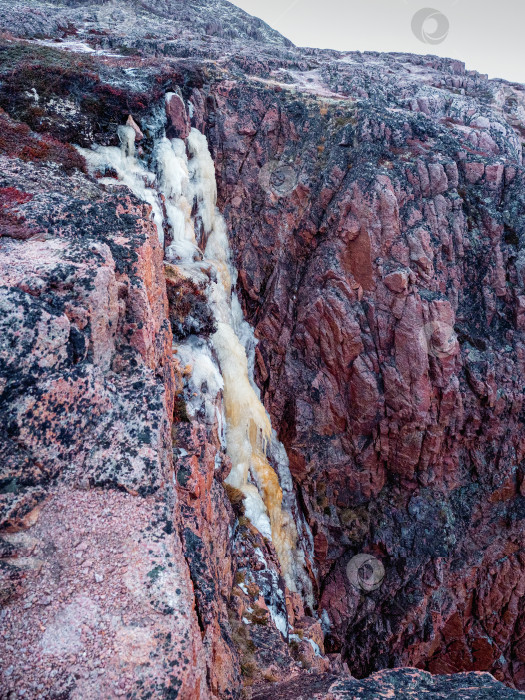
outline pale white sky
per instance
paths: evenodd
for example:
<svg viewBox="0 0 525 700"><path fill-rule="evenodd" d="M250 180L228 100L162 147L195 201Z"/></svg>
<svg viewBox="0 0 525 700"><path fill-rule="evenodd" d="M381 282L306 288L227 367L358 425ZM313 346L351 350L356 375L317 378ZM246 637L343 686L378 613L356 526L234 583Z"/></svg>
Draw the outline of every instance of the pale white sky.
<svg viewBox="0 0 525 700"><path fill-rule="evenodd" d="M508 80L525 83L525 0L499 0L492 2L485 0L233 0L235 4L251 14L259 17L290 39L297 45L341 50L388 51L432 54L459 59L467 63L467 68ZM416 12L426 8L434 9L447 16L449 29L446 38L438 44L427 44L417 39L412 30L412 19ZM429 18L422 26L427 35L435 33L438 27L435 19Z"/></svg>

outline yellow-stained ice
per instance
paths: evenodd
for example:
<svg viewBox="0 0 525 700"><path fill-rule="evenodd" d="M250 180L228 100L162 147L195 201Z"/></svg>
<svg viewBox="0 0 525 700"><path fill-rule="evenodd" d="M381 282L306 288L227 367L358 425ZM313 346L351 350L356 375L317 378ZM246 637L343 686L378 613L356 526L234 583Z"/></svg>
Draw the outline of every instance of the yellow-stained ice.
<svg viewBox="0 0 525 700"><path fill-rule="evenodd" d="M253 486L249 482L250 475L256 483L259 495L268 513L272 540L280 561L288 586L295 591L291 552L296 548L297 533L293 521L282 509L283 493L276 473L269 463L266 454L266 446L270 443L272 430L270 419L249 381L246 353L230 325L221 323L212 340L218 357L224 384L224 400L227 428L227 451L233 466L225 482L242 491L249 500L254 498ZM248 517L262 530L261 523L262 513L253 512L254 506L250 502L246 507Z"/></svg>
<svg viewBox="0 0 525 700"><path fill-rule="evenodd" d="M272 437L272 428L270 418L250 382L246 352L233 327L231 306L232 282L236 272L231 268L229 244L225 223L216 206L215 170L205 137L193 128L187 142L193 158L188 162L193 186L199 206L203 211L202 218L208 238L203 258L215 266L217 281L210 291L210 301L217 320L217 330L212 337L212 343L218 359L224 384L223 394L225 407L227 452L233 466L225 482L240 490L245 496L245 508L248 518L264 534L270 534L289 588L295 590L295 577L293 569L293 553L296 548L297 533L292 517L282 509L283 495L278 476L267 459L266 451Z"/></svg>
<svg viewBox="0 0 525 700"><path fill-rule="evenodd" d="M283 508L283 494L277 474L268 461L267 448L272 439L271 421L250 380L246 350L236 332L232 311L232 287L236 279L236 270L231 266L229 242L225 223L216 206L217 193L214 164L204 135L193 128L185 144L181 140L162 138L157 142L154 154L155 173L151 173L137 160L135 152L135 131L130 127L120 127L121 148L97 147L92 150L80 149L94 169L110 165L117 171L119 177L137 196L151 204L160 239L164 240L161 193L172 242L165 252L167 260L177 261L189 274L201 279L206 265L214 273L208 287L208 299L218 327L211 340L219 363L221 378L213 376L214 369L211 357L202 353L193 364L194 384L199 387L206 379L209 392L213 387L214 395L222 388L226 421L226 447L233 466L226 482L243 492L246 516L262 534L272 539L288 587L295 592L298 578L304 577L304 554L297 551L297 531L291 513ZM204 230L206 245L202 252L198 247L192 210L194 201ZM191 158L185 156L187 147Z"/></svg>

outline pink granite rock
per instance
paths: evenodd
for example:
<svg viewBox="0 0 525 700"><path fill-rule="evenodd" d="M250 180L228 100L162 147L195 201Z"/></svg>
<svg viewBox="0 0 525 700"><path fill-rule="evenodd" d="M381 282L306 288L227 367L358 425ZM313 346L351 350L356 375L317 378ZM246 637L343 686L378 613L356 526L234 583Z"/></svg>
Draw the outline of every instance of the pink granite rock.
<svg viewBox="0 0 525 700"><path fill-rule="evenodd" d="M173 93L166 98L166 112L169 121L168 136L174 138L186 139L189 134L191 126L184 102L182 98L179 94Z"/></svg>

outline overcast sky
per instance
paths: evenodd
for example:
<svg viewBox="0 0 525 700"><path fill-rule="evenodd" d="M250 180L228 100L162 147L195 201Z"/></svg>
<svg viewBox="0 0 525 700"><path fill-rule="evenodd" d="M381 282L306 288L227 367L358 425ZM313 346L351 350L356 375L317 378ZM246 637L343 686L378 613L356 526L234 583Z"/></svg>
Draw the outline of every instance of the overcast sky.
<svg viewBox="0 0 525 700"><path fill-rule="evenodd" d="M486 0L234 0L234 4L259 17L293 41L296 45L344 50L409 52L423 54L430 53L463 60L469 68L494 77L525 83L525 0L500 0L490 2ZM420 13L417 17L412 28L415 13ZM425 37L435 43L425 43Z"/></svg>

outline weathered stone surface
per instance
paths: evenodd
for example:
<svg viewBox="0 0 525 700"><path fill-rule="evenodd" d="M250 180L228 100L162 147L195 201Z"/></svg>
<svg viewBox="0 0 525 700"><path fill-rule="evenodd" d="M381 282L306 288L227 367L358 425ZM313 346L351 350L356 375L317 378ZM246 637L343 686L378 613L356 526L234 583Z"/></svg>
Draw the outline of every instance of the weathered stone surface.
<svg viewBox="0 0 525 700"><path fill-rule="evenodd" d="M166 133L169 138L173 138L186 139L190 133L191 125L182 96L173 92L166 100L166 112L168 119L168 127Z"/></svg>
<svg viewBox="0 0 525 700"><path fill-rule="evenodd" d="M285 444L315 542L321 609L332 621L326 648L344 653L352 672L360 677L387 665L417 665L439 673L490 669L497 677L523 688L521 651L522 595L521 463L523 459L521 288L520 256L524 175L518 136L496 104L482 107L490 133L506 133L505 141L470 152L455 122L424 117L410 105L401 112L404 84L395 98L381 85L392 105L352 95L353 68L341 63L339 92L350 97L337 103L311 99L299 103L287 90L277 93L232 82L218 87L210 137L216 148L221 201L232 230L245 306L259 339L256 368L264 399ZM381 559L387 571L381 589L369 595L353 589L344 571L349 560L363 550ZM261 186L260 169L276 161L294 166L298 184L289 191ZM468 96L454 99L457 110L472 100L480 78L459 74ZM410 76L410 91L423 90ZM457 68L440 64L452 77ZM388 60L407 66L406 57ZM439 61L427 68L435 77ZM470 160L483 168L465 169Z"/></svg>
<svg viewBox="0 0 525 700"><path fill-rule="evenodd" d="M434 676L416 669L397 669L379 672L364 680L349 679L341 680L332 675L304 677L297 681L275 685L255 692L252 696L252 700L299 700L303 699L316 700L378 700L382 698L394 698L402 700L446 699L453 698L460 700L505 699L522 698L523 694L501 685L489 673L462 673L449 676L443 675Z"/></svg>
<svg viewBox="0 0 525 700"><path fill-rule="evenodd" d="M181 378L171 356L171 334L161 248L147 209L126 191L110 196L77 171L69 175L48 165L2 156L1 187L18 193L17 213L31 235L24 240L9 235L0 239L1 308L0 397L2 415L0 501L0 577L2 664L0 685L4 696L25 692L27 696L95 698L106 697L208 697L204 653L194 606L193 588L176 527L179 507L173 485L171 430L175 394L181 389Z"/></svg>
<svg viewBox="0 0 525 700"><path fill-rule="evenodd" d="M165 486L171 467L170 425L176 380L171 361L171 331L167 317L167 301L162 264L162 253L155 230L143 205L131 201L127 193L117 199L106 196L78 173L70 185L59 173L3 158L2 179L33 191L30 210L19 204L27 225L35 228L38 219L39 233L24 241L3 238L0 254L2 282L2 366L4 410L2 449L4 484L12 484L2 498L6 508L21 488L35 486L59 475L76 482L113 485L144 495ZM156 422L151 420L152 411L160 416ZM54 209L49 209L50 192Z"/></svg>
<svg viewBox="0 0 525 700"><path fill-rule="evenodd" d="M81 490L61 487L49 489L37 522L27 532L1 533L0 542L8 555L0 559L3 605L0 633L2 648L1 688L4 697L19 696L23 690L28 697L114 698L119 697L206 697L202 651L193 605L192 588L178 538L171 526L175 504L173 492L167 491L162 498L151 496L143 499L115 491Z"/></svg>
<svg viewBox="0 0 525 700"><path fill-rule="evenodd" d="M417 666L438 674L489 671L510 686L524 688L523 409L524 311L523 245L525 100L523 86L488 80L456 61L427 57L297 49L267 26L225 3L1 3L0 72L0 113L1 431L2 595L11 663L1 689L24 681L30 695L38 685L86 697L165 692L179 684L179 697L239 697L242 677L260 696L379 697L378 693L403 697L514 697L518 694L480 673L448 678L409 671L386 672L363 681L316 677L309 687L301 670L328 671L327 662L305 638L344 658L355 677L393 666ZM116 125L128 123L135 130L139 155L148 159L155 135L144 128L170 91L179 95L168 110L174 135L185 135L190 124L208 135L217 168L220 207L228 223L244 309L259 339L255 357L256 381L288 453L299 504L313 534L315 607L307 609L284 589L274 549L246 523L234 493L226 494L222 483L228 470L217 428L185 413L188 385L171 353L171 339L213 332L200 286L169 275L166 293L160 248L147 208L123 188L104 188L84 175L82 161L70 144L118 144ZM185 606L172 618L131 594L119 569L109 572L112 550L139 574L132 587L138 597L149 590L148 558L159 549L175 566L154 581L160 601L180 588ZM356 590L345 572L350 558L364 550L381 560L387 574L376 591ZM60 672L53 682L39 656L29 673L23 650L45 635ZM75 543L88 519L94 523L88 539L102 565L77 566ZM88 632L108 620L119 589L125 596L109 641L94 647ZM55 566L47 541L73 566L73 584L47 583ZM283 638L271 615L282 606L299 641ZM46 581L52 606L44 624L32 609ZM70 535L55 530L61 502L71 516ZM107 527L101 514L108 500L118 526ZM115 688L116 657L124 663L123 685ZM165 527L148 520L156 506L166 515ZM91 675L98 659L106 674ZM277 687L291 676L295 686Z"/></svg>

